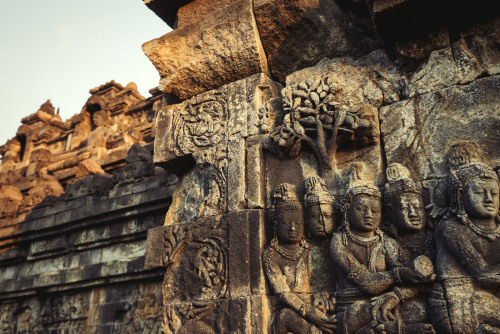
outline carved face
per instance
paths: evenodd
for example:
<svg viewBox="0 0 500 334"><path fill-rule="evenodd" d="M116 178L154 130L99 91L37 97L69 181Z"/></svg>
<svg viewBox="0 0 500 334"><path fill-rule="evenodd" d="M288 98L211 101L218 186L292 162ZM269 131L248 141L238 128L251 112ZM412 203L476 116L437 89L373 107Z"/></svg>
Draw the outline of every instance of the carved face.
<svg viewBox="0 0 500 334"><path fill-rule="evenodd" d="M399 231L404 232L414 232L419 231L423 229L425 225L425 215L421 198L418 194L408 193L404 194L394 201L393 206L393 222L397 227Z"/></svg>
<svg viewBox="0 0 500 334"><path fill-rule="evenodd" d="M303 212L295 210L284 210L278 215L276 223L276 229L278 236L279 241L288 244L297 244L303 239L304 225Z"/></svg>
<svg viewBox="0 0 500 334"><path fill-rule="evenodd" d="M98 127L106 125L106 121L104 117L99 112L95 112L92 117L93 122L96 128L97 127Z"/></svg>
<svg viewBox="0 0 500 334"><path fill-rule="evenodd" d="M320 238L324 238L328 236L333 230L332 205L327 203L322 203L320 204L314 204L308 207L308 221L307 219L308 229L313 237Z"/></svg>
<svg viewBox="0 0 500 334"><path fill-rule="evenodd" d="M375 231L380 224L381 218L381 203L380 199L372 196L360 195L353 202L349 208L348 214L348 218L350 225L351 230L355 231L366 232Z"/></svg>
<svg viewBox="0 0 500 334"><path fill-rule="evenodd" d="M466 211L470 218L487 219L492 219L497 216L499 209L499 185L497 181L492 179L475 179L469 186L463 197L463 204Z"/></svg>

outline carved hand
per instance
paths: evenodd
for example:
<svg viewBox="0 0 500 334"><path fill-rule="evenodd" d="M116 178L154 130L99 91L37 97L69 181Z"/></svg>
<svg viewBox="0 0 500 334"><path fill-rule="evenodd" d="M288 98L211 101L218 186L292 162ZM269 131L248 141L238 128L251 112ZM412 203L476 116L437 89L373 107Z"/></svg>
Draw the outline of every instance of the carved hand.
<svg viewBox="0 0 500 334"><path fill-rule="evenodd" d="M403 283L408 284L416 284L430 282L435 278L435 275L431 275L428 277L415 272L410 268L406 267L402 267L400 268L399 269L399 276L400 276Z"/></svg>
<svg viewBox="0 0 500 334"><path fill-rule="evenodd" d="M336 298L332 296L332 298L328 292L320 292L322 293L315 294L314 297L314 306L321 310L323 310L326 312L334 312L336 307Z"/></svg>
<svg viewBox="0 0 500 334"><path fill-rule="evenodd" d="M337 320L335 315L329 316L322 312L318 309L310 305L307 310L306 318L312 322L313 324L317 326L322 330L328 333L334 333L336 326Z"/></svg>
<svg viewBox="0 0 500 334"><path fill-rule="evenodd" d="M372 319L377 322L380 323L388 322L390 318L390 320L395 320L394 314L390 313L400 302L399 297L393 292L388 292L372 299L373 308L371 312L372 314ZM379 318L379 312L382 315Z"/></svg>
<svg viewBox="0 0 500 334"><path fill-rule="evenodd" d="M489 289L496 289L500 288L500 275L492 275L490 276L483 276L479 277L479 282L482 288Z"/></svg>

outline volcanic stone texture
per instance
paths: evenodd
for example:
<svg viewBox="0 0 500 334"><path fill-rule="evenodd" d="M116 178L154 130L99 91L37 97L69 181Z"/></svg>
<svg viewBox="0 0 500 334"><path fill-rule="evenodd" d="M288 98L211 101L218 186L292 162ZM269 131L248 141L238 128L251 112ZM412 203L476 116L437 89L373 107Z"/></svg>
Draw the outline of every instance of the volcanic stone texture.
<svg viewBox="0 0 500 334"><path fill-rule="evenodd" d="M403 101L380 109L381 133L388 163L398 162L411 167L420 179L437 178L447 176L447 169L443 157L450 146L459 141L466 141L474 139L488 158L493 161L500 160L499 144L500 132L500 119L499 115L500 99L498 92L500 88L500 76L494 76L474 81L470 85L460 86L454 86Z"/></svg>
<svg viewBox="0 0 500 334"><path fill-rule="evenodd" d="M220 87L226 84L255 74L268 72L266 57L260 39L253 13L252 2L248 0L238 0L215 11L210 15L199 21L179 28L172 32L144 44L142 49L155 66L161 76L159 88L171 101L183 100L206 91Z"/></svg>
<svg viewBox="0 0 500 334"><path fill-rule="evenodd" d="M340 9L334 1L309 0L305 1L297 0L254 0L255 16L264 48L268 58L270 70L274 78L283 83L288 74L306 67L312 66L325 57L358 56L366 54L380 46L371 22L362 18L353 16L350 12L346 12Z"/></svg>

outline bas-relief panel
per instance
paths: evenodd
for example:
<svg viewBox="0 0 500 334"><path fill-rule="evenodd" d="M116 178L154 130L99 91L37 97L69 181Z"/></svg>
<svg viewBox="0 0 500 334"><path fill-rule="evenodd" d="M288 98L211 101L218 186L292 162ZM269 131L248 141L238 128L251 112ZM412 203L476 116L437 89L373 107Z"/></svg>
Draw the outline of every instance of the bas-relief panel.
<svg viewBox="0 0 500 334"><path fill-rule="evenodd" d="M280 300L274 303L270 322L273 333L498 333L500 318L500 250L499 177L492 167L485 163L477 146L467 141L452 146L444 159L448 169L448 176L444 183L449 205L433 218L425 211L433 209L432 194L420 182L413 180L407 167L397 163L389 164L386 169L387 184L377 188L367 165L363 163L353 163L346 174L348 185L340 199L334 199L321 177L312 177L299 184L281 183L269 194L272 205L270 223L274 228L274 235L262 255L263 266L269 283L270 292ZM330 282L319 289L313 278L322 272L331 272ZM331 252L321 251L325 243Z"/></svg>
<svg viewBox="0 0 500 334"><path fill-rule="evenodd" d="M433 163L445 166L439 179L417 179L421 176L413 165L393 158L384 167L384 145L379 128L379 103L344 105L337 103L340 93L328 75L318 79L304 81L284 89L281 97L258 109L262 156L251 163L264 170L265 206L270 218L258 223L260 235L249 235L246 242L259 244L249 259L259 258L261 270L265 278L264 305L251 310L263 314L262 320L254 320L265 331L276 333L494 333L499 330L500 239L498 209L499 187L498 174L489 166L476 145L463 139L447 146L447 154L434 159ZM227 141L211 141L222 133L229 110L215 108L220 102L191 100L178 107L164 120L179 131L167 152L172 158L187 154L195 160L195 168L183 173L164 231L163 265L168 267L164 283L164 330L169 333L200 332L225 332L231 324L228 306L235 302L229 292L237 274L226 268L227 260L240 254L228 252L228 246L224 241L238 222L222 218L229 208L224 204L217 210L204 213L200 210L212 203L225 203L238 187L225 179L210 178L212 168L218 167L217 152L223 152L224 166L230 169L232 161L225 150ZM267 113L283 120L280 126L262 124ZM193 197L192 192L199 192L204 196ZM221 184L227 192L216 191ZM249 293L244 298L256 297Z"/></svg>
<svg viewBox="0 0 500 334"><path fill-rule="evenodd" d="M93 333L100 332L102 328L111 326L114 333L160 333L161 323L161 285L157 283L148 283L144 284L133 284L126 287L111 287L103 289L98 288L84 292L29 298L23 301L7 302L0 304L0 333L4 334L19 333L49 333L53 332L70 333ZM128 294L120 294L120 291L126 291Z"/></svg>

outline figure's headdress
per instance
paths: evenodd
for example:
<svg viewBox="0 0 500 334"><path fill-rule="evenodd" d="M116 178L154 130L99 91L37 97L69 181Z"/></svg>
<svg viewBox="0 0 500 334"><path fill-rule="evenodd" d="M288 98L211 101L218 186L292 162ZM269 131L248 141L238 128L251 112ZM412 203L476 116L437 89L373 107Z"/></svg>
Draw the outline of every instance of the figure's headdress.
<svg viewBox="0 0 500 334"><path fill-rule="evenodd" d="M387 166L386 172L388 183L384 187L384 198L386 203L390 204L394 200L402 196L402 194L411 193L419 195L422 195L422 191L420 186L411 179L409 170L404 166L398 163L392 163Z"/></svg>
<svg viewBox="0 0 500 334"><path fill-rule="evenodd" d="M365 195L374 197L381 198L381 194L378 188L374 185L373 180L373 176L372 172L368 168L364 162L358 162L351 165L348 171L348 182L349 182L347 190L342 201L342 211L347 212L351 204L355 198L361 195Z"/></svg>
<svg viewBox="0 0 500 334"><path fill-rule="evenodd" d="M271 195L272 203L272 208L273 220L276 221L277 216L283 211L289 210L294 211L302 211L302 205L297 196L295 186L287 183L282 183L276 187L273 191Z"/></svg>
<svg viewBox="0 0 500 334"><path fill-rule="evenodd" d="M307 179L305 182L306 193L304 199L304 203L306 207L311 206L317 204L332 204L334 201L334 197L327 191L326 186L323 180L319 177L314 176Z"/></svg>
<svg viewBox="0 0 500 334"><path fill-rule="evenodd" d="M450 213L455 214L464 224L468 219L462 203L458 196L459 190L465 192L472 182L477 179L491 179L500 184L498 175L492 168L482 161L478 147L472 143L467 142L453 145L447 155L447 161L450 172L448 180L451 192Z"/></svg>
<svg viewBox="0 0 500 334"><path fill-rule="evenodd" d="M342 210L344 214L343 224L342 224L341 228L344 232L342 239L343 244L347 246L347 239L356 240L360 239L353 236L350 230L350 225L348 217L349 208L356 198L363 195L377 198L377 199L381 200L381 194L378 188L374 184L373 179L374 179L372 171L362 162L358 162L351 164L351 165L348 171L348 187L345 195L342 201ZM374 239L369 242L377 242L382 236L381 231L377 228Z"/></svg>
<svg viewBox="0 0 500 334"><path fill-rule="evenodd" d="M482 161L478 147L472 143L461 143L459 144L453 145L448 154L447 159L448 166L450 170L450 181L453 192L459 189L466 190L472 181L479 178L482 179L492 179L498 182L499 180L497 173L492 168Z"/></svg>

